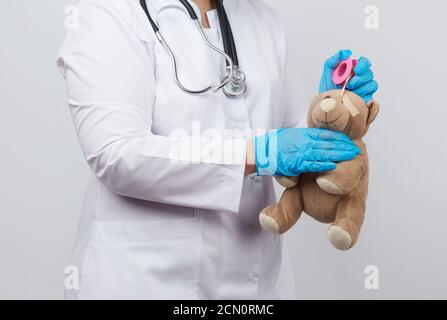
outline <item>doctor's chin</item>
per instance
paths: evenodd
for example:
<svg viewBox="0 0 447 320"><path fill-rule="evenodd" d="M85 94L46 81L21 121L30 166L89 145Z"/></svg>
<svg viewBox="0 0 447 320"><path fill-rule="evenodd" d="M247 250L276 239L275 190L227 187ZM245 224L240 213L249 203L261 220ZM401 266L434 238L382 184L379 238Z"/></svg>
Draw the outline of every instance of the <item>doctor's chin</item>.
<svg viewBox="0 0 447 320"><path fill-rule="evenodd" d="M447 68L442 62L447 54L445 39L447 3L409 3L404 1L360 3L353 0L330 1L244 0L88 0L26 1L14 5L0 4L6 26L0 32L6 48L1 80L3 104L0 169L3 180L0 192L2 266L0 274L0 300L144 300L162 319L240 317L244 319L281 319L296 309L288 300L447 300L447 208L445 191L447 152L444 123L447 113L437 93L445 92Z"/></svg>

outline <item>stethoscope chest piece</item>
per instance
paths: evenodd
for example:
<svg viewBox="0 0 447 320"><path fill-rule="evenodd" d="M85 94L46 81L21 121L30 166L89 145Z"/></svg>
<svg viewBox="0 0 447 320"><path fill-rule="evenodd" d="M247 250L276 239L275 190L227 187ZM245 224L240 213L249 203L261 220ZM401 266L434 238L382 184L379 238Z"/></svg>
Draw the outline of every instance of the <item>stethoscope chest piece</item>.
<svg viewBox="0 0 447 320"><path fill-rule="evenodd" d="M242 96L247 90L246 77L245 73L240 70L239 67L235 66L235 69L233 73L229 82L223 87L223 91L225 95L232 98L236 98Z"/></svg>

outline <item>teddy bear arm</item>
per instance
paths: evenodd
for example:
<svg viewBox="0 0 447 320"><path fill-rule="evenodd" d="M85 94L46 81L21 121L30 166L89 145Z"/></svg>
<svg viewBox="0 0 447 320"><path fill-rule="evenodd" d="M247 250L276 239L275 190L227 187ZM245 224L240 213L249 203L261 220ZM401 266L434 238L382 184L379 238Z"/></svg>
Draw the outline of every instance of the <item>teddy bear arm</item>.
<svg viewBox="0 0 447 320"><path fill-rule="evenodd" d="M349 161L338 163L336 169L332 171L327 172L320 174L317 178L317 182L321 189L331 194L340 195L344 195L352 192L358 183L363 173L364 169L364 158L360 155L354 159Z"/></svg>

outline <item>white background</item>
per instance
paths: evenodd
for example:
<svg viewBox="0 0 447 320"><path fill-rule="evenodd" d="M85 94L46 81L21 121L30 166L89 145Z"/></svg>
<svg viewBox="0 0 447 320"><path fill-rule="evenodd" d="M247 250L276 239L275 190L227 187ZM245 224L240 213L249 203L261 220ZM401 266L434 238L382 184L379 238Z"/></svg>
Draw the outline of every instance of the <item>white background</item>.
<svg viewBox="0 0 447 320"><path fill-rule="evenodd" d="M447 3L439 0L412 1L358 0L268 0L270 4L282 14L288 30L292 71L304 86L302 93L306 99L312 98L316 91L323 60L341 48L351 48L355 54L368 56L374 63L374 69L380 84L380 90L376 97L382 105L381 113L371 129L367 138L371 162L370 190L366 221L358 245L347 253L341 253L332 248L326 238L326 227L305 216L287 235L298 295L300 299L317 298L447 298L447 149L445 124L447 117L447 66ZM64 268L69 255L82 203L83 192L89 172L80 152L66 104L64 84L55 67L55 56L64 36L64 7L77 2L68 0L1 0L0 5L0 96L1 100L0 133L0 298L63 298ZM369 265L377 265L380 271L380 290L369 291L364 288L364 268ZM377 5L380 10L380 30L367 30L364 26L366 5Z"/></svg>

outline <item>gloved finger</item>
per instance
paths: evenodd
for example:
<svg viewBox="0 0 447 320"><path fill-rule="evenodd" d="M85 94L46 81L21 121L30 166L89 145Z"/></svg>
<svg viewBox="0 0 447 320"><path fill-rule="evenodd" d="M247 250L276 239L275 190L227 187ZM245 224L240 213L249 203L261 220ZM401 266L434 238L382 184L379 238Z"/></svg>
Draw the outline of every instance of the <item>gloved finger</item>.
<svg viewBox="0 0 447 320"><path fill-rule="evenodd" d="M340 151L336 150L324 151L313 150L313 152L306 153L305 156L305 160L309 161L332 162L338 162L351 160L355 158L358 154L358 152L356 151Z"/></svg>
<svg viewBox="0 0 447 320"><path fill-rule="evenodd" d="M304 161L303 164L303 168L305 172L321 172L330 171L336 169L336 164L333 162L322 162L308 161Z"/></svg>
<svg viewBox="0 0 447 320"><path fill-rule="evenodd" d="M334 83L333 84L332 76L333 70L327 67L328 71L324 71L320 81L319 90L319 94L332 90L339 89L341 89L341 86Z"/></svg>
<svg viewBox="0 0 447 320"><path fill-rule="evenodd" d="M360 75L366 72L370 69L372 65L368 58L364 58L366 57L361 57L358 61L358 63L354 69L354 72L356 75Z"/></svg>
<svg viewBox="0 0 447 320"><path fill-rule="evenodd" d="M371 96L378 90L378 83L374 80L352 91L355 93L359 96L363 98Z"/></svg>
<svg viewBox="0 0 447 320"><path fill-rule="evenodd" d="M354 145L351 139L343 133L319 128L312 128L307 131L308 135L309 134L310 138L316 141L339 141Z"/></svg>
<svg viewBox="0 0 447 320"><path fill-rule="evenodd" d="M342 61L347 59L352 55L352 51L350 50L340 50L340 51L330 58L325 62L325 67L327 67L331 69L335 69Z"/></svg>
<svg viewBox="0 0 447 320"><path fill-rule="evenodd" d="M332 70L327 71L329 72L323 72L323 74L320 81L319 90L319 94L326 92L330 90L340 89L342 87L341 86L334 84L332 78Z"/></svg>
<svg viewBox="0 0 447 320"><path fill-rule="evenodd" d="M351 143L340 142L336 141L332 142L320 141L316 141L311 144L311 148L317 150L322 150L320 151L327 150L350 151L356 152L360 152L360 150L355 144Z"/></svg>
<svg viewBox="0 0 447 320"><path fill-rule="evenodd" d="M349 82L347 86L347 89L351 91L352 91L367 83L372 81L374 78L374 74L369 68L368 71L360 75L354 76Z"/></svg>
<svg viewBox="0 0 447 320"><path fill-rule="evenodd" d="M363 98L365 102L365 103L369 103L372 99L373 101L373 94L369 94L371 95L368 95Z"/></svg>

